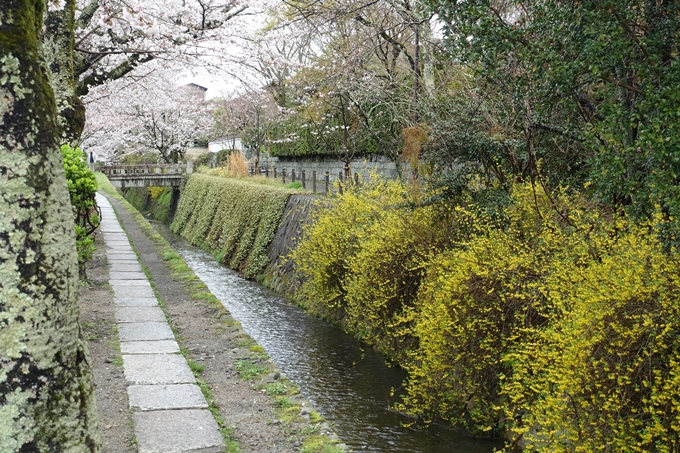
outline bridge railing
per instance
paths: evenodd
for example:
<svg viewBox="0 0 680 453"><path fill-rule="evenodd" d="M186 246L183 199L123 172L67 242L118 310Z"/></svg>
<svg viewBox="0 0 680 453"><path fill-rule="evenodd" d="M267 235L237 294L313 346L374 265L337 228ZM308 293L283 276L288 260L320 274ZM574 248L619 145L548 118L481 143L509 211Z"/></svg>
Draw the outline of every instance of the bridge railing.
<svg viewBox="0 0 680 453"><path fill-rule="evenodd" d="M112 165L98 166L96 171L100 171L108 177L137 177L167 175L184 175L191 174L193 169L191 164L152 164L148 165Z"/></svg>

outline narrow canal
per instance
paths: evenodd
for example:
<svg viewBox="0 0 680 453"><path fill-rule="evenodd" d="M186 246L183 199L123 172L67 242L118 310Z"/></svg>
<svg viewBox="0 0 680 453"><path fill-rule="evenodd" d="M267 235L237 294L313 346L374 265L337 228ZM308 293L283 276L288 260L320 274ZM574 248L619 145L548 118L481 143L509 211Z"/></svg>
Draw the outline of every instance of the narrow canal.
<svg viewBox="0 0 680 453"><path fill-rule="evenodd" d="M399 389L404 377L403 371L386 365L382 357L339 329L317 318L308 315L286 299L256 283L243 279L236 273L222 266L208 253L190 244L163 225L154 224L210 290L242 325L243 329L261 345L273 361L313 404L320 414L330 422L344 443L356 451L423 453L488 453L502 444L472 439L445 426L434 425L425 430L402 427L402 422L409 422L407 418L388 409L397 397L390 397L391 389Z"/></svg>

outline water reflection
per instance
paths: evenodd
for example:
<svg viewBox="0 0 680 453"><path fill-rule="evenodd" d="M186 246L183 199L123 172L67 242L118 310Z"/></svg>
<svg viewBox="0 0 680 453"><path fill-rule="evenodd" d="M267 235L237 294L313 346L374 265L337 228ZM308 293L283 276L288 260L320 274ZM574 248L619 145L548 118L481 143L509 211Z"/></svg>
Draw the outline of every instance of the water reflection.
<svg viewBox="0 0 680 453"><path fill-rule="evenodd" d="M155 225L193 270L240 323L245 331L257 341L286 376L297 384L300 390L332 425L343 441L354 450L379 452L430 453L438 452L489 453L500 444L472 439L444 426L433 426L426 430L408 429L400 425L409 419L387 409L395 400L390 395L391 388L399 388L404 378L403 370L387 367L381 356L369 348L364 349L360 343L337 328L316 318L308 316L281 296L255 283L242 279L234 272L218 264L211 255L191 245L162 225Z"/></svg>

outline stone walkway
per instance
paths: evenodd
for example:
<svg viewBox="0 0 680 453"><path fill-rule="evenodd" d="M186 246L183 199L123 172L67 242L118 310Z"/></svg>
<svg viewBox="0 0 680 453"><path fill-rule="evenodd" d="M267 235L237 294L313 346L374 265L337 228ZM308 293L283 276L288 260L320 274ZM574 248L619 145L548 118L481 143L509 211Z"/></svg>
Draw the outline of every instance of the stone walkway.
<svg viewBox="0 0 680 453"><path fill-rule="evenodd" d="M110 203L104 196L97 194L97 202L102 211L102 221L100 227L106 245L109 268L109 282L114 292L115 313L119 336L130 407L133 412L134 431L139 453L222 452L226 449L224 440L190 369L184 357L180 354L178 345L126 235L118 220Z"/></svg>

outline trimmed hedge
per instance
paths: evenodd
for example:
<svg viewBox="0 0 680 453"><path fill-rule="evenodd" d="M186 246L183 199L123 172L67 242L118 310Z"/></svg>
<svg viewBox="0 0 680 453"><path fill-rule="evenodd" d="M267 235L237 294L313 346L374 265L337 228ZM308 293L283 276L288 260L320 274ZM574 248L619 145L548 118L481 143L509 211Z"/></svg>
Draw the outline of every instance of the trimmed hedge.
<svg viewBox="0 0 680 453"><path fill-rule="evenodd" d="M249 182L237 179L217 177L194 173L188 180L180 198L174 221L171 227L172 231L181 235L193 244L205 248L215 255L221 263L241 272L247 278L253 278L262 273L268 262L267 251L282 217L287 200L294 191Z"/></svg>

